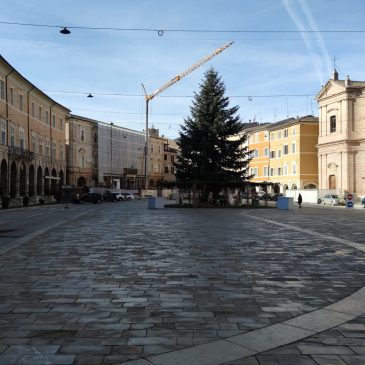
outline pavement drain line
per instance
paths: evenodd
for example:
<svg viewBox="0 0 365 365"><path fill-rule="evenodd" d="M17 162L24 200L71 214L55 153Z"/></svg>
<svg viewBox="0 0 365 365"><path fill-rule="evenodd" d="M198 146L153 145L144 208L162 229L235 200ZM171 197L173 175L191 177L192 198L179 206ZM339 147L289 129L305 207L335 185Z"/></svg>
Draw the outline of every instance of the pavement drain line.
<svg viewBox="0 0 365 365"><path fill-rule="evenodd" d="M218 365L227 362L242 359L266 351L295 342L340 325L349 321L365 313L365 286L351 295L337 302L320 309L283 322L238 335L200 345L194 346L180 350L173 351L136 360L125 362L125 365ZM359 250L365 253L365 246L351 241L296 227L259 217L249 216L246 214L250 218L259 220L293 230L344 244Z"/></svg>
<svg viewBox="0 0 365 365"><path fill-rule="evenodd" d="M60 225L61 225L71 219L79 218L79 217L89 213L86 211L67 219L65 219L47 227L33 232L25 236L18 239L17 239L5 247L1 249L0 250L0 256L13 249L28 241L29 241L35 237L44 233Z"/></svg>

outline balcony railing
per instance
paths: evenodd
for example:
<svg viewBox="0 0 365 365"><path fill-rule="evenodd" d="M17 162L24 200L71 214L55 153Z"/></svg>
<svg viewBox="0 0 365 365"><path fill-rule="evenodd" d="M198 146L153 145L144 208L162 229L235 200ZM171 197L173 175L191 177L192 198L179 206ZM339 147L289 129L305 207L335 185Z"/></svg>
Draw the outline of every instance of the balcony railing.
<svg viewBox="0 0 365 365"><path fill-rule="evenodd" d="M34 153L28 150L17 147L11 146L9 148L9 157L12 158L19 160L22 160L31 161L35 158Z"/></svg>

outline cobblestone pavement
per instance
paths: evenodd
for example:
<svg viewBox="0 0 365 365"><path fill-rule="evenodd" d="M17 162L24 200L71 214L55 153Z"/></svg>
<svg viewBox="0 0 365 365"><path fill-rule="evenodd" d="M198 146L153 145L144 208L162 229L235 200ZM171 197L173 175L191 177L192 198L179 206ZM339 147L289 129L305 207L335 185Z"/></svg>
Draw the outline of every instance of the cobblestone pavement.
<svg viewBox="0 0 365 365"><path fill-rule="evenodd" d="M118 364L131 360L202 344L268 326L310 312L346 297L365 285L365 254L355 249L322 236L318 237L254 218L262 218L362 243L365 233L363 212L303 207L294 211L219 209L196 210L182 209L147 210L147 201L134 201L118 204L105 204L89 207L90 213L70 222L66 227L58 227L0 256L0 364ZM308 345L323 346L324 333L283 349L284 354L267 353L242 360L236 364L328 364L317 360L319 355L302 352ZM342 355L338 360L348 364L356 364ZM342 326L328 334L337 333L344 338ZM345 347L351 356L357 353L349 346ZM295 362L290 362L291 355L296 356Z"/></svg>

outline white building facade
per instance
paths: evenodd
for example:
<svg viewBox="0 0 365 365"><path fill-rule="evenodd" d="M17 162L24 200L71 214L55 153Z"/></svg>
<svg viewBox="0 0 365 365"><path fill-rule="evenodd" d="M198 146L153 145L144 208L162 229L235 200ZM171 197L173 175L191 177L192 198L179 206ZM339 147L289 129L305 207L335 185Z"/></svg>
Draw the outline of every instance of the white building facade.
<svg viewBox="0 0 365 365"><path fill-rule="evenodd" d="M359 81L352 81L348 76L346 80L339 80L337 72L335 71L332 79L327 82L322 88L317 97L319 105L319 122L318 155L319 185L319 189L335 189L342 194L349 192L354 193L362 198L365 194L365 82Z"/></svg>

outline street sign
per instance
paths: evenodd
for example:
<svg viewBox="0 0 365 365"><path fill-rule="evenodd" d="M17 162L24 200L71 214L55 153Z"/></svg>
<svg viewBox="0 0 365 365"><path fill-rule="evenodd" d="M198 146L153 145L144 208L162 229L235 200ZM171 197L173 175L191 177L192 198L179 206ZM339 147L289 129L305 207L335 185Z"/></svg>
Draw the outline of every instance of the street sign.
<svg viewBox="0 0 365 365"><path fill-rule="evenodd" d="M346 198L346 208L354 208L354 195L351 193L347 193Z"/></svg>

